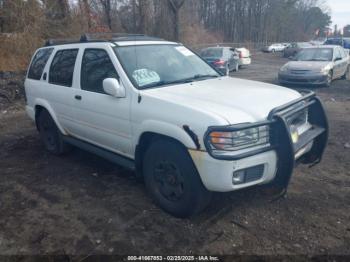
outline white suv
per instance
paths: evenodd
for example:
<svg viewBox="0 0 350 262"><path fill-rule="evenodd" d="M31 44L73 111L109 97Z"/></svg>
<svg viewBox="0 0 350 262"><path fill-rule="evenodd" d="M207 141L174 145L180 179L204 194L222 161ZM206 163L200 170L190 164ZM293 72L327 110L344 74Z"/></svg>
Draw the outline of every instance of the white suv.
<svg viewBox="0 0 350 262"><path fill-rule="evenodd" d="M63 154L70 144L87 150L136 171L137 175L144 178L147 189L160 207L177 217L187 217L203 209L209 203L211 191L226 192L261 184L284 193L296 162L311 164L319 162L327 142L328 128L326 116L319 99L311 92L300 93L280 86L222 76L192 51L180 44L140 35L113 35L109 40L93 39L86 36L76 43L57 44L50 42L44 47L37 50L32 59L25 82L27 113L36 123L40 135L47 150L55 154Z"/></svg>

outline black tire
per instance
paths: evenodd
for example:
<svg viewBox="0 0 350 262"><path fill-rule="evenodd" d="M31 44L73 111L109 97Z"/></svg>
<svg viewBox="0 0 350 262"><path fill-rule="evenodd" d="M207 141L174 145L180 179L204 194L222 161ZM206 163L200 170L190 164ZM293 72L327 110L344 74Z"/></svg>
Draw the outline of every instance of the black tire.
<svg viewBox="0 0 350 262"><path fill-rule="evenodd" d="M327 79L325 85L325 86L329 88L331 85L333 78L333 72L334 71L330 70L327 75Z"/></svg>
<svg viewBox="0 0 350 262"><path fill-rule="evenodd" d="M341 78L341 79L346 80L347 78L350 79L349 76L350 78L350 65L349 65L346 70L344 74Z"/></svg>
<svg viewBox="0 0 350 262"><path fill-rule="evenodd" d="M68 151L70 147L63 140L63 136L57 127L54 121L48 111L44 110L42 110L37 118L40 137L45 146L46 150L53 154L58 155L64 154Z"/></svg>
<svg viewBox="0 0 350 262"><path fill-rule="evenodd" d="M201 211L209 204L211 197L211 193L204 187L197 171L186 149L181 145L174 141L166 139L159 139L152 143L146 152L143 162L143 171L146 187L151 196L158 206L175 217L184 218L189 217Z"/></svg>

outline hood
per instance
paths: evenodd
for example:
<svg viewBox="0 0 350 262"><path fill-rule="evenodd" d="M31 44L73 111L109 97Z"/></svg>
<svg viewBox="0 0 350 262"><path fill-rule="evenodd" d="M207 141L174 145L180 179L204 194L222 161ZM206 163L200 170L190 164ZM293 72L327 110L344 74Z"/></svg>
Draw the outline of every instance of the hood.
<svg viewBox="0 0 350 262"><path fill-rule="evenodd" d="M191 83L151 89L143 91L145 95L153 96L158 99L166 100L170 103L175 103L175 104L213 114L223 118L230 124L235 124L245 122L251 122L260 121L266 119L270 111L276 107L284 104L301 96L299 93L293 90L279 86L260 82L228 77L221 77L214 79L199 81Z"/></svg>
<svg viewBox="0 0 350 262"><path fill-rule="evenodd" d="M330 65L332 63L329 61L290 61L292 62L288 62L284 67L289 70L302 70L319 71L324 68Z"/></svg>

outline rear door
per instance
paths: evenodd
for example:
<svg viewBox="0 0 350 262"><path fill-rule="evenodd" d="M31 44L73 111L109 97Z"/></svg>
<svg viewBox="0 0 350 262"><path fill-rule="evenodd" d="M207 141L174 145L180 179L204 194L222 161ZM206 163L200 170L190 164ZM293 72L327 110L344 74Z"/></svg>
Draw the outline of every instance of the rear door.
<svg viewBox="0 0 350 262"><path fill-rule="evenodd" d="M73 103L72 92L73 94L72 86L74 85L73 78L75 68L76 64L76 60L79 49L77 48L62 49L61 47L56 47L56 51L51 60L46 67L43 74L43 88L47 89L47 92L45 92L46 98L56 115L58 121L68 134L72 129L74 119L72 117L74 112L72 107Z"/></svg>

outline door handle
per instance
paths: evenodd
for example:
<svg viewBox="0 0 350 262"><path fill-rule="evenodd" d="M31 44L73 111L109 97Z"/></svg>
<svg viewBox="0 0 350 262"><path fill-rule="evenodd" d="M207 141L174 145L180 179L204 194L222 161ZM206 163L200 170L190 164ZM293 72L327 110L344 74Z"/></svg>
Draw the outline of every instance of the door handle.
<svg viewBox="0 0 350 262"><path fill-rule="evenodd" d="M81 100L83 98L79 95L75 95L75 99L77 100Z"/></svg>

